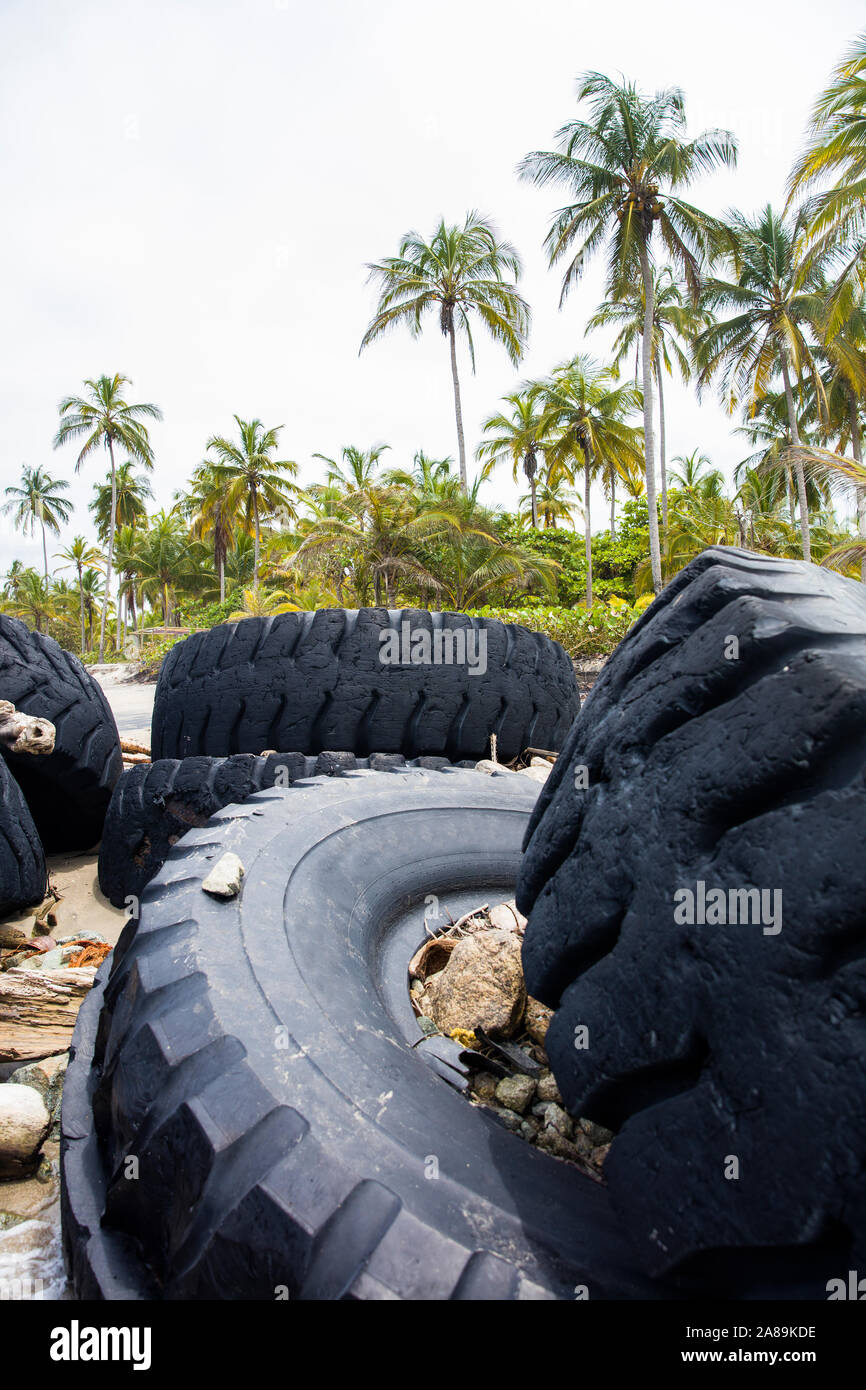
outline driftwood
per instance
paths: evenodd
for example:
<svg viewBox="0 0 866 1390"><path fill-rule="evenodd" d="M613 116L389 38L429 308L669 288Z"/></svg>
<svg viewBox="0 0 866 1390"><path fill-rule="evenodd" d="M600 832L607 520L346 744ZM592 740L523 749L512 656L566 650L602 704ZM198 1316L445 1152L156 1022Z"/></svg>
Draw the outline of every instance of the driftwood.
<svg viewBox="0 0 866 1390"><path fill-rule="evenodd" d="M149 747L143 744L131 740L127 740L120 738L120 745L122 753L127 754L146 754L149 760L151 755L151 751Z"/></svg>
<svg viewBox="0 0 866 1390"><path fill-rule="evenodd" d="M10 701L0 700L0 745L9 753L28 753L36 755L45 755L53 752L55 741L55 727L50 721L19 712Z"/></svg>
<svg viewBox="0 0 866 1390"><path fill-rule="evenodd" d="M45 971L16 967L0 974L0 1062L23 1062L68 1051L79 1007L93 983L96 971L92 966L75 969L63 968Z"/></svg>
<svg viewBox="0 0 866 1390"><path fill-rule="evenodd" d="M151 754L128 753L124 751L122 755L123 764L132 765L142 764L151 762Z"/></svg>

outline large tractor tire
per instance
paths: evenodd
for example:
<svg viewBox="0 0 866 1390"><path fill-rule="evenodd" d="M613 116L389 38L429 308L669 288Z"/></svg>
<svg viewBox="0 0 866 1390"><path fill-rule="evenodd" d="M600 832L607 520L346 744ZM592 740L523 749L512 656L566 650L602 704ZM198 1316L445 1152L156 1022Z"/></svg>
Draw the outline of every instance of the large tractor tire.
<svg viewBox="0 0 866 1390"><path fill-rule="evenodd" d="M701 554L660 595L606 664L532 813L517 900L529 920L523 949L527 989L557 1011L546 1042L567 1108L617 1131L605 1168L612 1203L650 1274L728 1268L741 1280L764 1267L776 1282L824 1267L826 1279L866 1263L866 860L866 596L860 584L804 563L716 547Z"/></svg>

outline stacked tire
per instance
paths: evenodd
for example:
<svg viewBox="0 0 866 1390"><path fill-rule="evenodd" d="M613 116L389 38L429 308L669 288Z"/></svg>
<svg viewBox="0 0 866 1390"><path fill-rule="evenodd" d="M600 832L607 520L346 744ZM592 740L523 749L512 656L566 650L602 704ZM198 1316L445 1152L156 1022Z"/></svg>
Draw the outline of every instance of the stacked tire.
<svg viewBox="0 0 866 1390"><path fill-rule="evenodd" d="M101 688L76 657L60 647L53 639L33 631L15 619L0 614L0 697L11 702L22 713L51 722L55 728L55 745L50 755L4 752L0 780L0 900L3 912L12 912L42 901L46 884L44 853L88 849L99 841L111 795L123 767L116 724Z"/></svg>

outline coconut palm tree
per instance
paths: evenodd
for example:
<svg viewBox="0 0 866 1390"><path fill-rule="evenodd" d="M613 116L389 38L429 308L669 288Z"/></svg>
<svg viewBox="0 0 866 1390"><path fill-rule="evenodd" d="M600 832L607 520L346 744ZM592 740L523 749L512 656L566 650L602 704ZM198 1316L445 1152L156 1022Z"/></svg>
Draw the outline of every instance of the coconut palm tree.
<svg viewBox="0 0 866 1390"><path fill-rule="evenodd" d="M46 631L48 623L56 614L56 605L49 581L34 569L28 568L22 572L15 596L10 603L10 609L13 614L27 621L40 633Z"/></svg>
<svg viewBox="0 0 866 1390"><path fill-rule="evenodd" d="M19 559L14 559L4 577L3 592L5 597L14 599L19 591L25 569L23 562Z"/></svg>
<svg viewBox="0 0 866 1390"><path fill-rule="evenodd" d="M709 314L682 292L670 268L666 266L653 274L653 319L652 352L654 378L658 393L659 448L662 522L664 529L668 523L666 425L664 390L664 374L672 375L674 364L683 383L690 381L692 368L690 351L697 334L709 324ZM623 360L635 352L634 380L638 380L639 351L642 343L645 314L645 301L642 282L635 281L624 298L605 301L587 323L589 330L614 327L618 330L613 346L612 373L619 377ZM615 516L613 494L616 483L615 470L607 482L611 497L611 534L615 535Z"/></svg>
<svg viewBox="0 0 866 1390"><path fill-rule="evenodd" d="M804 150L796 162L789 181L789 205L796 196L807 195L802 226L808 249L807 261L829 259L840 267L828 301L827 333L833 337L849 317L866 287L866 98L866 31L859 35L833 73L831 82L815 103Z"/></svg>
<svg viewBox="0 0 866 1390"><path fill-rule="evenodd" d="M128 455L148 469L153 468L153 453L145 420L161 420L162 415L158 407L150 403L130 404L124 399L124 390L132 381L121 373L84 381L85 395L65 397L59 404L60 423L54 442L55 449L72 440L84 440L76 461L76 472L100 446L109 452L111 491L106 560L106 573L98 661L104 661L106 620L110 595L117 500L117 474L115 446L124 449Z"/></svg>
<svg viewBox="0 0 866 1390"><path fill-rule="evenodd" d="M278 514L293 518L296 514L293 498L295 491L289 480L297 474L297 464L293 461L273 458L282 426L266 429L258 419L246 421L234 414L240 438L239 444L222 436L213 436L205 447L216 456L214 460L205 460L212 465L215 482L225 487L225 507L231 511L243 504L246 521L254 535L253 588L258 588L262 516Z"/></svg>
<svg viewBox="0 0 866 1390"><path fill-rule="evenodd" d="M147 521L147 502L153 495L150 483L145 475L135 473L133 461L127 460L116 468L114 512L115 527L114 546L114 567L118 575L116 638L116 650L121 650L123 635L122 607L125 601L129 600L131 620L135 624L135 605L132 573L118 564L117 557L120 533L127 529L134 530ZM89 509L95 520L98 537L104 546L107 542L110 526L112 499L111 481L95 485ZM127 555L131 554L131 546L128 542L124 548Z"/></svg>
<svg viewBox="0 0 866 1390"><path fill-rule="evenodd" d="M76 536L66 549L56 554L55 558L65 561L59 568L62 569L70 567L75 569L78 585L80 620L81 654L86 651L84 590L82 586L84 572L86 568L100 569L102 564L102 556L99 550L88 542L84 536Z"/></svg>
<svg viewBox="0 0 866 1390"><path fill-rule="evenodd" d="M635 385L617 383L608 371L587 355L579 355L557 369L540 387L545 431L551 441L546 450L548 462L570 481L576 465L583 468L583 504L587 576L586 583L586 606L591 609L593 599L592 545L590 495L593 478L626 463L636 465L641 457L639 432L627 421L641 406L640 392Z"/></svg>
<svg viewBox="0 0 866 1390"><path fill-rule="evenodd" d="M353 566L355 587L362 590L365 576L372 576L376 605L391 606L400 581L409 581L435 592L439 587L436 577L419 556L420 545L458 526L452 509L423 509L419 498L401 486L377 485L355 495L356 500L345 507L341 514L321 517L313 523L295 554L295 569L304 577L318 570L336 554L342 566L348 558Z"/></svg>
<svg viewBox="0 0 866 1390"><path fill-rule="evenodd" d="M45 583L49 580L46 534L46 527L56 534L60 532L60 526L67 523L73 510L72 503L61 495L70 488L67 481L53 478L40 468L30 468L25 465L22 469L20 485L5 487L5 496L9 499L1 508L5 514L14 516L15 523L26 534L33 534L37 523L41 526Z"/></svg>
<svg viewBox="0 0 866 1390"><path fill-rule="evenodd" d="M638 277L643 285L644 311L642 354L645 471L653 584L657 592L662 583L656 500L653 400L654 248L659 240L676 273L684 279L694 303L698 303L702 263L716 255L728 242L723 224L676 196L699 174L736 163L736 143L729 131L711 130L686 140L684 101L679 89L667 89L649 97L631 83L618 84L600 73L589 72L578 81L578 102L589 102L589 120L573 119L558 131L559 150L529 153L520 166L521 176L540 186L559 182L567 187L571 202L555 214L545 243L552 265L569 256L562 287L560 305L594 253L607 247L607 298L621 300Z"/></svg>
<svg viewBox="0 0 866 1390"><path fill-rule="evenodd" d="M322 461L328 465L326 477L327 485L333 485L345 493L361 491L374 483L376 474L382 455L391 448L388 444L380 443L365 451L351 445L342 448L340 462L321 453L314 453L313 457Z"/></svg>
<svg viewBox="0 0 866 1390"><path fill-rule="evenodd" d="M484 463L483 476L487 477L495 466L502 462L510 462L515 483L521 468L529 486L531 524L534 530L538 525L538 513L536 497L539 458L548 443L544 413L541 402L541 387L539 383L527 383L519 390L508 394L503 399L508 409L493 414L481 425L485 437L476 450L476 458Z"/></svg>
<svg viewBox="0 0 866 1390"><path fill-rule="evenodd" d="M89 652L93 647L93 628L96 615L101 609L104 592L103 577L101 571L93 567L89 567L85 570L81 580L80 589L83 599L84 612L87 625L87 639L86 648Z"/></svg>
<svg viewBox="0 0 866 1390"><path fill-rule="evenodd" d="M734 241L732 256L733 280L711 279L705 286L705 304L719 315L730 310L730 317L720 317L700 334L694 347L700 388L719 376L721 398L732 412L741 402L752 415L763 397L772 390L774 378L781 376L792 444L797 451L801 443L795 389L799 395L807 378L813 386L822 416L826 413L824 392L808 332L815 332L824 314L824 299L816 286L816 270L809 271L796 252L800 239L800 218L790 222L768 205L754 220L736 212L730 225ZM808 501L803 463L797 452L795 462L803 558L811 559Z"/></svg>
<svg viewBox="0 0 866 1390"><path fill-rule="evenodd" d="M419 335L429 310L437 311L441 332L449 341L461 484L466 491L468 483L456 345L458 332L466 333L473 373L475 360L470 318L476 315L493 339L503 345L515 366L520 361L526 345L530 320L530 308L517 289L522 267L517 251L509 243L500 241L492 224L473 211L467 214L462 227L441 221L428 242L413 230L403 237L397 256L369 265L369 280L378 286L379 298L375 314L362 339L361 350L397 324L406 324L414 337Z"/></svg>
<svg viewBox="0 0 866 1390"><path fill-rule="evenodd" d="M177 502L189 522L192 535L198 540L211 541L214 569L219 579L220 603L225 601L226 560L235 538L246 525L244 513L245 504L233 487L232 480L219 473L210 461L206 460L194 471L187 491L176 495Z"/></svg>
<svg viewBox="0 0 866 1390"><path fill-rule="evenodd" d="M566 477L561 474L551 481L549 475L542 478L533 497L526 495L520 497L518 518L522 523L531 518L533 502L537 515L545 529L556 529L559 522L563 521L573 529L575 528L574 509L581 507L581 498L578 492L568 485Z"/></svg>

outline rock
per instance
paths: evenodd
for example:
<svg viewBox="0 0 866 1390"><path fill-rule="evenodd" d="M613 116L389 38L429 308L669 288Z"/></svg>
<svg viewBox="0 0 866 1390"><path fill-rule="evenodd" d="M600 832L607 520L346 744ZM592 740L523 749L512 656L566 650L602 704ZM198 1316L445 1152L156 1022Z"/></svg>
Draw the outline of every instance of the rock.
<svg viewBox="0 0 866 1390"><path fill-rule="evenodd" d="M512 770L504 765L489 759L482 759L475 763L475 770L491 775L494 773L508 772Z"/></svg>
<svg viewBox="0 0 866 1390"><path fill-rule="evenodd" d="M12 1085L6 1084L0 1085L0 1179L27 1176L36 1165L38 1153L50 1127L50 1115L40 1094L30 1086Z"/></svg>
<svg viewBox="0 0 866 1390"><path fill-rule="evenodd" d="M55 1136L55 1128L59 1127L64 1079L69 1057L68 1052L45 1058L17 1069L7 1078L7 1084L16 1084L30 1087L39 1093L48 1111L52 1126L50 1138L59 1137L59 1133Z"/></svg>
<svg viewBox="0 0 866 1390"><path fill-rule="evenodd" d="M537 782L544 783L549 776L552 769L551 765L546 764L542 766L531 765L528 767L517 770L518 774L529 778Z"/></svg>
<svg viewBox="0 0 866 1390"><path fill-rule="evenodd" d="M456 943L456 938L446 937L437 937L426 940L413 957L409 965L409 974L419 979L422 985L431 977L445 968Z"/></svg>
<svg viewBox="0 0 866 1390"><path fill-rule="evenodd" d="M602 1168L611 1146L607 1144L594 1149L591 1156L592 1161L597 1168Z"/></svg>
<svg viewBox="0 0 866 1390"><path fill-rule="evenodd" d="M503 1078L496 1087L495 1092L496 1101L521 1115L526 1111L535 1093L536 1083L533 1079L525 1075L519 1074L514 1076Z"/></svg>
<svg viewBox="0 0 866 1390"><path fill-rule="evenodd" d="M520 924L519 916L510 904L505 903L496 905L488 910L488 916L491 923L494 928L511 931L517 930Z"/></svg>
<svg viewBox="0 0 866 1390"><path fill-rule="evenodd" d="M553 767L553 763L548 759L537 756L532 756L530 762L530 766L534 767L538 767L549 770Z"/></svg>
<svg viewBox="0 0 866 1390"><path fill-rule="evenodd" d="M533 1117L529 1117L524 1119L520 1127L520 1135L529 1142L533 1142L537 1136L541 1128L537 1120Z"/></svg>
<svg viewBox="0 0 866 1390"><path fill-rule="evenodd" d="M422 1033L428 1036L439 1032L437 1025L432 1019L422 1014L417 1017L417 1023Z"/></svg>
<svg viewBox="0 0 866 1390"><path fill-rule="evenodd" d="M548 1027L554 1015L554 1011L548 1008L532 997L527 996L524 1020L524 1028L534 1042L540 1045L544 1044Z"/></svg>
<svg viewBox="0 0 866 1390"><path fill-rule="evenodd" d="M554 1129L542 1129L536 1139L536 1146L558 1157L574 1161L580 1161L583 1157L574 1144Z"/></svg>
<svg viewBox="0 0 866 1390"><path fill-rule="evenodd" d="M513 1132L519 1131L522 1121L521 1116L515 1112L507 1108L500 1109L495 1107L491 1107L490 1111L502 1125Z"/></svg>
<svg viewBox="0 0 866 1390"><path fill-rule="evenodd" d="M510 1036L516 1031L523 1014L526 1000L521 957L521 939L517 933L494 929L475 933L460 940L451 954L446 968L427 982L427 994L435 1019L442 1031L449 1033L455 1028L474 1030L479 1027L492 1036Z"/></svg>
<svg viewBox="0 0 866 1390"><path fill-rule="evenodd" d="M543 1102L533 1106L532 1113L540 1119L545 1129L554 1129L570 1141L574 1132L574 1124L567 1112L559 1105L553 1102Z"/></svg>
<svg viewBox="0 0 866 1390"><path fill-rule="evenodd" d="M614 1137L613 1132L585 1118L579 1118L576 1124L594 1147L609 1145Z"/></svg>
<svg viewBox="0 0 866 1390"><path fill-rule="evenodd" d="M562 1099L556 1082L552 1073L548 1071L539 1079L537 1087L537 1094L539 1101L561 1103Z"/></svg>
<svg viewBox="0 0 866 1390"><path fill-rule="evenodd" d="M210 895L227 900L238 895L245 870L240 858L232 852L228 852L219 859L202 882L202 889Z"/></svg>
<svg viewBox="0 0 866 1390"><path fill-rule="evenodd" d="M478 1072L473 1078L471 1084L472 1092L478 1099L492 1104L497 1088L497 1078L489 1072Z"/></svg>

